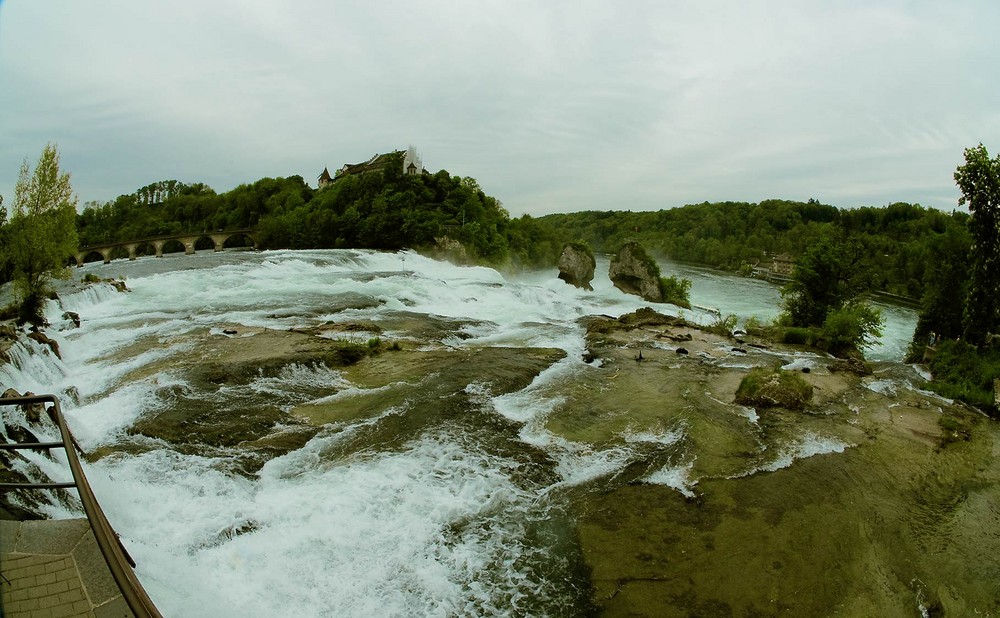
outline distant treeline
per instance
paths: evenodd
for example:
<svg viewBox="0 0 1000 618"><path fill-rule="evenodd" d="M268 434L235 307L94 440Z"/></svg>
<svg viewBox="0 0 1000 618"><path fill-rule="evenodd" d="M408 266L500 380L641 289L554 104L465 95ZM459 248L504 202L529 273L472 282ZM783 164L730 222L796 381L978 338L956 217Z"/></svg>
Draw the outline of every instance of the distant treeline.
<svg viewBox="0 0 1000 618"><path fill-rule="evenodd" d="M967 213L949 213L905 203L846 210L814 201L782 201L702 203L654 212L595 211L511 219L498 199L485 194L474 178L449 175L448 171L409 175L402 171L402 152L398 163L382 171L343 176L323 189L312 189L301 177L265 178L220 194L203 184L188 185L174 181L155 183L105 204L89 203L78 219L78 237L84 246L165 235L228 229L255 228L260 249L359 248L393 249L426 247L442 236L460 241L475 258L494 265L553 267L565 242L584 241L596 252L615 253L627 240L638 240L648 251L672 259L734 270L747 265L769 265L772 256L787 252L794 260L825 233L836 232L862 240L877 276L876 289L913 298L922 298L926 284L944 264L969 246Z"/></svg>
<svg viewBox="0 0 1000 618"><path fill-rule="evenodd" d="M560 235L587 242L595 252L614 252L627 240L637 240L649 250L675 260L697 263L735 271L745 265L770 265L772 255L786 253L795 259L824 234L833 232L861 240L868 254L869 264L877 274L875 285L878 290L918 299L922 297L928 277L932 277L945 253L943 245L968 247L967 214L960 212L949 213L905 203L897 203L884 207L842 209L812 201L765 200L759 203L731 202L696 204L657 212L597 211L549 215L536 220L546 228L559 231Z"/></svg>

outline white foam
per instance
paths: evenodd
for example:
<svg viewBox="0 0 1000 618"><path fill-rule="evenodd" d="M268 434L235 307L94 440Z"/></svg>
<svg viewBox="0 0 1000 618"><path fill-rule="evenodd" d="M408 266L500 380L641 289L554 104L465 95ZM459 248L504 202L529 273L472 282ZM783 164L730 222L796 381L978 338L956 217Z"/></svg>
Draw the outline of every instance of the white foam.
<svg viewBox="0 0 1000 618"><path fill-rule="evenodd" d="M684 437L685 433L683 429L680 428L672 430L666 430L656 431L648 429L642 430L630 430L623 434L623 437L627 443L650 443L665 446L671 446L677 443Z"/></svg>
<svg viewBox="0 0 1000 618"><path fill-rule="evenodd" d="M692 489L699 482L690 478L694 463L693 460L685 464L664 467L657 471L649 475L642 480L648 483L664 485L675 489L688 498L693 498L697 496Z"/></svg>
<svg viewBox="0 0 1000 618"><path fill-rule="evenodd" d="M892 380L885 379L881 380L870 380L864 382L865 387L874 392L888 396L894 396L897 391L897 384Z"/></svg>
<svg viewBox="0 0 1000 618"><path fill-rule="evenodd" d="M816 369L817 365L814 357L799 357L780 367L782 370L791 371L800 371L804 369L809 369L810 371Z"/></svg>
<svg viewBox="0 0 1000 618"><path fill-rule="evenodd" d="M843 452L852 445L832 437L826 437L810 432L805 432L798 439L779 450L771 461L753 468L734 477L749 476L758 472L772 472L789 467L798 459L803 459L819 455Z"/></svg>
<svg viewBox="0 0 1000 618"><path fill-rule="evenodd" d="M102 465L94 488L119 529L143 531L125 542L137 560L142 581L165 615L245 616L250 615L372 615L387 616L492 614L496 611L526 613L525 604L559 591L541 579L533 566L545 559L542 548L528 546L523 538L525 522L545 517L545 507L506 475L504 462L467 450L450 436L438 435L409 444L400 452L364 453L335 462L303 454L322 451L328 438L318 438L304 449L268 463L255 481L228 473L222 461L158 451L137 457L115 458ZM208 581L214 594L191 594L204 589Z"/></svg>
<svg viewBox="0 0 1000 618"><path fill-rule="evenodd" d="M925 367L919 364L914 363L909 366L924 380L929 381L933 379L933 374Z"/></svg>

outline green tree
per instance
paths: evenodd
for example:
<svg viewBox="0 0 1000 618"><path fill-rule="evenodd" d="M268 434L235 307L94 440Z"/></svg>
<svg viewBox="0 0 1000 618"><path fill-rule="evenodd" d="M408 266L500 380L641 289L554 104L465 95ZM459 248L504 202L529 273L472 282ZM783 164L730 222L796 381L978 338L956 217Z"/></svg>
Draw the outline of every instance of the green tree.
<svg viewBox="0 0 1000 618"><path fill-rule="evenodd" d="M8 217L7 211L3 204L3 196L0 194L0 283L5 283L11 279L12 269L10 262L7 258L8 252L8 240L9 236Z"/></svg>
<svg viewBox="0 0 1000 618"><path fill-rule="evenodd" d="M785 310L784 321L792 326L819 329L821 344L834 354L843 355L871 344L881 333L882 317L880 312L862 301L861 296L871 286L872 274L868 262L869 250L857 239L838 239L825 234L796 261L791 280L782 291Z"/></svg>
<svg viewBox="0 0 1000 618"><path fill-rule="evenodd" d="M59 171L59 154L55 145L47 144L32 173L26 158L20 169L8 231L5 259L11 265L21 320L38 326L44 323L43 309L50 278L63 273L67 260L77 251L76 214L77 198L70 185L70 175Z"/></svg>
<svg viewBox="0 0 1000 618"><path fill-rule="evenodd" d="M982 344L990 333L1000 332L1000 227L1000 156L991 159L985 147L981 144L964 151L966 164L957 168L954 178L962 193L959 204L967 206L970 212L969 229L972 240L970 259L971 272L964 324L966 340L975 345Z"/></svg>
<svg viewBox="0 0 1000 618"><path fill-rule="evenodd" d="M919 317L916 325L910 350L910 360L919 361L933 332L937 338L959 339L963 334L965 300L968 295L968 282L969 276L967 267L970 248L970 240L967 230L957 227L947 227L944 233L934 235L929 242L930 265L925 274L924 290Z"/></svg>
<svg viewBox="0 0 1000 618"><path fill-rule="evenodd" d="M823 236L796 260L791 279L782 291L784 306L792 326L821 327L830 311L840 309L856 299L868 288L871 278L866 262L867 252L862 243L854 239L848 240L836 239L830 234Z"/></svg>

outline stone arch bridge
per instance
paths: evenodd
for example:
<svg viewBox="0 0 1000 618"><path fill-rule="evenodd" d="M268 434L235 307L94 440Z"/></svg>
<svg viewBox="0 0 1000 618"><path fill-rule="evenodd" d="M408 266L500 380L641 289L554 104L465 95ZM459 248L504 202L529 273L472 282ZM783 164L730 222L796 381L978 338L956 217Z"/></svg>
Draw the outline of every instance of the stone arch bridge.
<svg viewBox="0 0 1000 618"><path fill-rule="evenodd" d="M257 244L255 229L241 229L237 230L221 230L217 232L190 233L154 237L106 244L81 247L74 256L77 266L82 266L85 262L86 258L96 253L102 257L105 264L110 263L114 255L126 252L129 260L135 260L139 249L152 247L156 257L163 257L163 249L166 244L172 241L177 241L184 246L184 254L189 255L194 253L196 244L203 239L210 239L214 245L214 251L222 251L226 242L232 238L239 237L246 237L255 249Z"/></svg>

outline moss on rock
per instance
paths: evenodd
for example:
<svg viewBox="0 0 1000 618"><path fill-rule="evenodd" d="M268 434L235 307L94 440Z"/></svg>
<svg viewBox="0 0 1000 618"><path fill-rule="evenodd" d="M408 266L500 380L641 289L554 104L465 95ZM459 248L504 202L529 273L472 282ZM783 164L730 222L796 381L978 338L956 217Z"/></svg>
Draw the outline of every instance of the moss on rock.
<svg viewBox="0 0 1000 618"><path fill-rule="evenodd" d="M798 374L780 369L758 368L752 370L742 380L736 392L735 400L737 404L759 407L782 407L795 410L801 410L812 399L813 387Z"/></svg>

